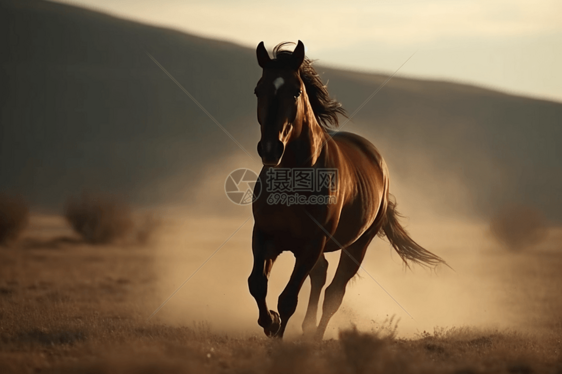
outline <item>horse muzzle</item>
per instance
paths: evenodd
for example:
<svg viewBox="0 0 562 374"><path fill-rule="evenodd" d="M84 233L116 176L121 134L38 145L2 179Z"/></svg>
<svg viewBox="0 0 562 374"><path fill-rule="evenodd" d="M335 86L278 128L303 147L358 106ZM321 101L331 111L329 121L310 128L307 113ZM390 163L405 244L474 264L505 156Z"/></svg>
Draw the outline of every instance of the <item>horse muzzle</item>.
<svg viewBox="0 0 562 374"><path fill-rule="evenodd" d="M278 140L272 141L260 141L258 144L258 153L262 160L263 166L276 166L279 164L284 152L284 144Z"/></svg>

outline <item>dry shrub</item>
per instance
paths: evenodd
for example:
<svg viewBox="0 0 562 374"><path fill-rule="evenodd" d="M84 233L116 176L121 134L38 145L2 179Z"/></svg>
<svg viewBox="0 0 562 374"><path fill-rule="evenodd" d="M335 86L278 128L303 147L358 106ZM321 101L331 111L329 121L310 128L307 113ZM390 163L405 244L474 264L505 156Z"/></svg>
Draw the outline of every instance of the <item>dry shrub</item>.
<svg viewBox="0 0 562 374"><path fill-rule="evenodd" d="M27 203L23 198L12 196L2 193L0 193L0 244L6 244L17 239L28 225L29 219L29 211Z"/></svg>
<svg viewBox="0 0 562 374"><path fill-rule="evenodd" d="M547 223L542 213L537 209L530 207L518 205L513 205L502 208L492 219L490 225L490 231L494 238L508 249L518 250L536 245L546 237L547 233Z"/></svg>
<svg viewBox="0 0 562 374"><path fill-rule="evenodd" d="M138 219L135 225L135 233L134 238L136 243L143 245L146 245L152 242L158 229L162 226L162 221L152 213L147 213Z"/></svg>
<svg viewBox="0 0 562 374"><path fill-rule="evenodd" d="M77 233L87 242L93 244L105 244L112 243L124 238L130 233L133 226L132 214L129 206L121 200L113 196L83 192L79 197L70 198L65 204L64 213L66 219L76 233Z"/></svg>
<svg viewBox="0 0 562 374"><path fill-rule="evenodd" d="M349 368L349 372L358 373L398 373L409 372L409 366L412 360L408 352L402 352L392 348L395 344L394 337L386 334L370 333L359 332L355 327L351 329L340 331L339 336L339 340L344 358L343 362L339 363L342 372Z"/></svg>

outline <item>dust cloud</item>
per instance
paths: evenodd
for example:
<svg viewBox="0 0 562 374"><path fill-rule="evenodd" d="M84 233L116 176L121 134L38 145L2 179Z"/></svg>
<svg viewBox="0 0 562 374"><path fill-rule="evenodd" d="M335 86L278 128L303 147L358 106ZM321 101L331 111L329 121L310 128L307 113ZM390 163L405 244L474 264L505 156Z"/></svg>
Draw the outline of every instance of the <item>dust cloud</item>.
<svg viewBox="0 0 562 374"><path fill-rule="evenodd" d="M438 327L461 327L466 326L497 329L512 329L540 334L557 322L556 311L561 305L555 296L557 284L562 278L557 270L562 263L561 246L562 228L548 227L548 239L527 245L525 250L514 252L499 244L490 228L490 220L463 217L462 213L445 215L443 208L429 208L438 195L421 197L423 190L404 182L398 175L392 184L400 212L409 217L404 222L413 238L422 245L445 259L454 270L444 267L432 271L418 267L407 270L387 242L377 238L371 244L361 270L348 286L343 305L328 327L326 338L336 338L339 330L354 325L363 331L377 330L391 318L398 321L398 337L414 337ZM154 252L153 268L159 279L152 305L147 305L147 317L165 303L152 319L181 326L205 322L213 331L249 335L262 335L261 329L257 324L257 306L248 291L247 280L252 265L251 236L253 221L250 208L238 206L230 202L224 194L224 180L231 171L243 166L259 172L259 164L241 158L218 164L206 174L194 191L198 203L188 207L165 207L160 211L166 223ZM273 269L269 285L268 302L270 309L276 309L277 298L288 280L295 259L288 251L280 256ZM299 296L299 306L285 334L289 340L300 337L310 287L307 280ZM449 194L457 193L464 204L470 205L470 194L461 188L453 176L449 176L446 189ZM329 262L328 285L335 271L340 253L326 254Z"/></svg>

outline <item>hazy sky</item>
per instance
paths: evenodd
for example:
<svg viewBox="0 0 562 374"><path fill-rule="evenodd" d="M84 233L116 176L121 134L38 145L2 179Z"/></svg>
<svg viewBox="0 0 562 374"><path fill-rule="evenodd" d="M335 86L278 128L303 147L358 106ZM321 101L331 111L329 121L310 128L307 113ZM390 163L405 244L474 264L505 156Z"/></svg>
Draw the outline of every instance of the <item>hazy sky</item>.
<svg viewBox="0 0 562 374"><path fill-rule="evenodd" d="M398 74L415 77L444 79L481 85L514 93L562 101L562 0L538 0L534 1L510 0L471 1L463 0L385 1L366 0L346 1L238 1L216 0L197 1L183 0L61 0L63 2L104 11L118 16L169 27L195 34L234 42L253 48L263 39L269 49L281 41L301 40L306 44L308 56L324 64L366 71L392 73L414 53L413 57L404 65Z"/></svg>

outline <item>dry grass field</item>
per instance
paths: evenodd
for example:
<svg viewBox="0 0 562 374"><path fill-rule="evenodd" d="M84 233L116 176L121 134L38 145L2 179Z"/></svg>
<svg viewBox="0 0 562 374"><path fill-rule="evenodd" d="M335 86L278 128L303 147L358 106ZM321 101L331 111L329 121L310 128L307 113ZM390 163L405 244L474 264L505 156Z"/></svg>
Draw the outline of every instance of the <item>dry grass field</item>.
<svg viewBox="0 0 562 374"><path fill-rule="evenodd" d="M71 234L60 217L32 215L29 232L16 244L0 248L0 373L164 373L531 373L562 373L562 326L560 294L562 255L559 251L560 235L554 232L540 248L517 253L495 250L482 234L478 255L472 258L454 253L469 245L463 243L442 252L457 271L405 272L387 250L384 242L374 245L364 265L415 318L410 318L382 293L374 291L379 288L364 274L350 286L344 305L325 340L321 342L302 341L299 332L303 305L299 307L286 340L282 342L265 338L255 323L256 313L253 301L245 290L249 261L249 223L149 321L149 316L241 223L225 219L212 223L217 228L212 234L203 229L211 224L209 220L168 221L159 241L152 245L87 245ZM286 278L289 262L281 260L272 280L272 301ZM367 308L355 291L372 293L373 304ZM414 289L410 296L400 290L416 284L426 291ZM439 249L439 242L424 237L420 238ZM471 269L464 282L457 280ZM485 263L475 259L486 257Z"/></svg>
<svg viewBox="0 0 562 374"><path fill-rule="evenodd" d="M379 146L391 169L392 189L413 239L452 265L431 271L416 267L407 271L388 243L376 238L321 342L302 340L301 328L310 286L305 282L296 312L287 328L284 342L267 339L257 324L257 308L246 286L251 264L251 211L229 203L224 192L225 177L240 167L261 170L261 159L246 156L229 138L237 138L247 150L255 150L259 135L252 92L261 72L254 49L122 19L52 1L0 0L0 76L0 191L17 191L22 200L0 197L0 374L15 373L444 373L562 373L562 227L547 227L548 222L562 222L560 159L562 155L562 103L517 96L463 84L354 72L316 65L331 92L355 117L344 130L359 133ZM128 207L110 199L104 205L87 194L63 201L84 188L117 193L136 207L186 204L190 211L163 209L130 219ZM274 308L295 260L285 252L276 263L269 283L268 304ZM486 222L498 208L517 202L525 205ZM328 254L330 280L340 253ZM211 122L200 106L228 131L227 136ZM33 209L58 209L60 216L40 214ZM156 59L174 78L174 82L154 63ZM85 240L70 230L64 215ZM197 106L185 93L197 98Z"/></svg>

